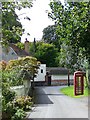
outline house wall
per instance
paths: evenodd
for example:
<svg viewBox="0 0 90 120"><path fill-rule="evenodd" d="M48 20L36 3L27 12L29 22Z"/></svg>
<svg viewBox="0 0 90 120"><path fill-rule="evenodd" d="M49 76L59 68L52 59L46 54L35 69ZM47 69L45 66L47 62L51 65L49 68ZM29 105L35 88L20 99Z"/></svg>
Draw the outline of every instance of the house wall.
<svg viewBox="0 0 90 120"><path fill-rule="evenodd" d="M51 75L51 85L67 85L68 83L68 75ZM71 84L73 84L73 75L69 75L70 83Z"/></svg>
<svg viewBox="0 0 90 120"><path fill-rule="evenodd" d="M68 80L68 75L51 75L51 79L54 80ZM73 79L73 75L71 75L69 76L72 81Z"/></svg>
<svg viewBox="0 0 90 120"><path fill-rule="evenodd" d="M41 64L38 70L38 74L37 75L34 79L34 81L45 81L46 69L46 64Z"/></svg>
<svg viewBox="0 0 90 120"><path fill-rule="evenodd" d="M66 75L51 75L51 79L54 80L67 80L68 78L68 76Z"/></svg>

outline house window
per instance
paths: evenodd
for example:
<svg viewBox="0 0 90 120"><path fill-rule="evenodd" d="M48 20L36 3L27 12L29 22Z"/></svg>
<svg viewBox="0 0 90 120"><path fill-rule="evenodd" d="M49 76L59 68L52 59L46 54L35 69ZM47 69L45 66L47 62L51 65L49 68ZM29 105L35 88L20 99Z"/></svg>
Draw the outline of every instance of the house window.
<svg viewBox="0 0 90 120"><path fill-rule="evenodd" d="M41 69L41 73L43 73L43 69Z"/></svg>

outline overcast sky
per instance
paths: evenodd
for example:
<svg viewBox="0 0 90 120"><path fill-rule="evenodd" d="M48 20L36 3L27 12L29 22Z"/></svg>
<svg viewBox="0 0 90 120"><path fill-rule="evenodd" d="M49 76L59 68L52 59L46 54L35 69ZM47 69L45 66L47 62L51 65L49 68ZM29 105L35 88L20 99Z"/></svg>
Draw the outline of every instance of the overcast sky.
<svg viewBox="0 0 90 120"><path fill-rule="evenodd" d="M37 0L33 2L35 3L34 4L32 8L28 9L21 10L20 13L18 10L18 14L20 18L20 20L22 24L25 29L26 33L28 32L30 33L30 37L25 34L23 35L21 41L24 42L26 37L27 37L29 41L33 41L35 37L37 39L35 40L40 40L42 37L43 32L42 34L42 32L44 28L45 28L49 25L51 25L55 23L50 19L48 17L48 13L47 15L46 10L49 10L50 12L50 8L48 4L50 3L50 0ZM30 21L23 19L24 15L25 17L27 14L28 18L29 16L31 20ZM23 14L23 15L20 14L24 13Z"/></svg>

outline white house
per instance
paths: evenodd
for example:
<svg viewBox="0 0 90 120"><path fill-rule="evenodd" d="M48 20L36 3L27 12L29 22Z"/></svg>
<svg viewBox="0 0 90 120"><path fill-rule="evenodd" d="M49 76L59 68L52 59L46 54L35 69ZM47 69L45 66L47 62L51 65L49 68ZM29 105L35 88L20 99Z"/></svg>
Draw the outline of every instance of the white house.
<svg viewBox="0 0 90 120"><path fill-rule="evenodd" d="M40 67L39 67L37 76L34 78L34 81L45 81L46 71L46 64L40 64Z"/></svg>
<svg viewBox="0 0 90 120"><path fill-rule="evenodd" d="M50 77L51 75L51 85L64 85L68 84L68 78L70 82L70 84L73 84L73 75L70 74L69 76L69 72L67 68L55 67L46 67L46 64L41 64L39 70L38 68L38 73L36 77L34 78L35 84L36 85L44 85L46 83L47 86L48 84L48 77L46 77L47 71Z"/></svg>

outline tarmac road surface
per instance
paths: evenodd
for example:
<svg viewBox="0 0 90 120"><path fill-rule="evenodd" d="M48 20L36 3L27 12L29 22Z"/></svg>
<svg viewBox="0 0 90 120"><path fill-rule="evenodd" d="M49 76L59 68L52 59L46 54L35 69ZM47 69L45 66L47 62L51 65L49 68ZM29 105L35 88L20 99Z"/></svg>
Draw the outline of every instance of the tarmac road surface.
<svg viewBox="0 0 90 120"><path fill-rule="evenodd" d="M88 118L88 98L83 99L73 98L66 96L60 92L60 88L64 87L66 86L49 86L51 87L45 86L41 86L43 87L36 87L35 90L35 95L36 97L35 102L35 106L34 106L32 111L28 114L28 118Z"/></svg>

